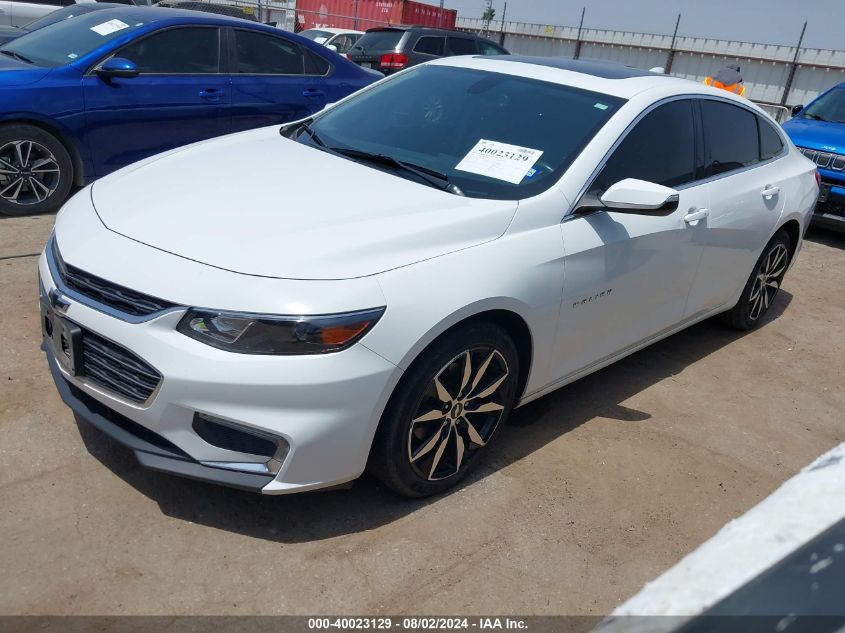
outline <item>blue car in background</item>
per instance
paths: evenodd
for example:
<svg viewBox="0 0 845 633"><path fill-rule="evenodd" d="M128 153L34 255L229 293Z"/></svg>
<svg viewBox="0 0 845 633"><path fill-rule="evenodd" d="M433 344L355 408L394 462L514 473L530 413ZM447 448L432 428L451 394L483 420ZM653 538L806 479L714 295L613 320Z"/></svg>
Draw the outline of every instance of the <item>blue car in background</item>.
<svg viewBox="0 0 845 633"><path fill-rule="evenodd" d="M813 219L814 224L845 232L845 82L825 92L807 106L800 105L793 108L793 118L782 125L794 143L805 155L816 163L821 177L821 186L818 204Z"/></svg>
<svg viewBox="0 0 845 633"><path fill-rule="evenodd" d="M73 185L81 185L148 156L203 139L303 118L379 79L382 75L362 68L314 42L276 28L234 18L184 10L127 6L88 13L29 33L0 47L0 214L19 215L54 210L66 199ZM244 179L244 165L233 165L233 173Z"/></svg>

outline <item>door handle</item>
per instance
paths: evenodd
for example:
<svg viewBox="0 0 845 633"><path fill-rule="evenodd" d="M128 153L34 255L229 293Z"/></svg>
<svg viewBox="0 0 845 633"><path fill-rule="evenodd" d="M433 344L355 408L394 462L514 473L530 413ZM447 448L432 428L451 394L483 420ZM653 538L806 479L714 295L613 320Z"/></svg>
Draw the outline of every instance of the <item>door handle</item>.
<svg viewBox="0 0 845 633"><path fill-rule="evenodd" d="M779 186L768 185L761 191L761 194L764 198L768 199L778 194L780 190Z"/></svg>
<svg viewBox="0 0 845 633"><path fill-rule="evenodd" d="M701 208L703 209L692 210L684 216L684 221L689 224L693 224L709 216L709 210L705 208Z"/></svg>
<svg viewBox="0 0 845 633"><path fill-rule="evenodd" d="M321 90L315 89L305 89L302 94L305 97L309 99L318 99L325 98L325 92Z"/></svg>
<svg viewBox="0 0 845 633"><path fill-rule="evenodd" d="M222 90L214 88L210 88L199 91L199 98L210 101L219 101L222 96Z"/></svg>

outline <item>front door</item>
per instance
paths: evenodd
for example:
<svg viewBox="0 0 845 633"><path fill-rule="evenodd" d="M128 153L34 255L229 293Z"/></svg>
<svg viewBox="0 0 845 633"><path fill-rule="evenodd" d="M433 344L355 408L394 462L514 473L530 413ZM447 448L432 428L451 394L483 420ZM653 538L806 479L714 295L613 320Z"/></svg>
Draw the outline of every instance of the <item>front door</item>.
<svg viewBox="0 0 845 633"><path fill-rule="evenodd" d="M612 185L626 178L635 178L675 188L680 196L677 208L666 215L642 215L606 210L571 214L562 223L565 280L562 310L556 345L557 380L571 377L678 325L683 319L685 305L703 249L694 242L689 218L709 205L707 186L698 183L699 169L694 112L691 100L674 100L657 106L640 119L614 151L588 190L587 197L598 197Z"/></svg>
<svg viewBox="0 0 845 633"><path fill-rule="evenodd" d="M138 77L102 79L93 72L88 73L83 80L88 131L87 139L98 177L114 170L144 158L179 146L225 134L229 131L228 106L231 94L228 76L220 71L220 30L216 27L179 27L156 32L119 49L113 56L127 59L138 65Z"/></svg>

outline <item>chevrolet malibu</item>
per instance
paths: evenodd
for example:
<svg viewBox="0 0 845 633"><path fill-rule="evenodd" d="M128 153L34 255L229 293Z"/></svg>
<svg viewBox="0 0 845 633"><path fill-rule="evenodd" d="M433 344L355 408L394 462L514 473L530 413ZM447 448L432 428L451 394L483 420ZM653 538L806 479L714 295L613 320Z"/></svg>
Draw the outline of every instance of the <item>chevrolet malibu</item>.
<svg viewBox="0 0 845 633"><path fill-rule="evenodd" d="M273 494L329 487L356 479L366 468L403 496L433 495L458 483L482 458L513 409L717 313L743 331L763 323L797 254L818 193L817 171L763 112L746 100L690 82L607 64L505 56L450 58L410 69L373 85L308 119L197 143L128 166L82 190L64 206L39 262L44 348L59 394L76 415L133 450L143 465L163 472Z"/></svg>

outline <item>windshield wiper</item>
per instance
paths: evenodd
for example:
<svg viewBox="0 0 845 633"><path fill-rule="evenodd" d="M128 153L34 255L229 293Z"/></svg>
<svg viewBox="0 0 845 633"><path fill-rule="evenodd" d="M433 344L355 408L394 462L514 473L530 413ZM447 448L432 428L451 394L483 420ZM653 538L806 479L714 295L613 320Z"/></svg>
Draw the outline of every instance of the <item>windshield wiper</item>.
<svg viewBox="0 0 845 633"><path fill-rule="evenodd" d="M19 60L30 64L35 64L32 60L24 56L19 53L9 50L0 50L0 54L1 53Z"/></svg>
<svg viewBox="0 0 845 633"><path fill-rule="evenodd" d="M402 161L388 155L372 153L356 149L331 147L327 149L333 152L354 159L359 159L390 166L415 175L434 187L461 196L465 196L460 188L451 183L447 175L429 168Z"/></svg>
<svg viewBox="0 0 845 633"><path fill-rule="evenodd" d="M299 125L300 129L305 131L313 141L314 143L323 148L327 148L326 144L313 129L308 122L304 122Z"/></svg>
<svg viewBox="0 0 845 633"><path fill-rule="evenodd" d="M829 120L817 114L804 113L804 118L809 118L815 120L826 122L829 122Z"/></svg>

